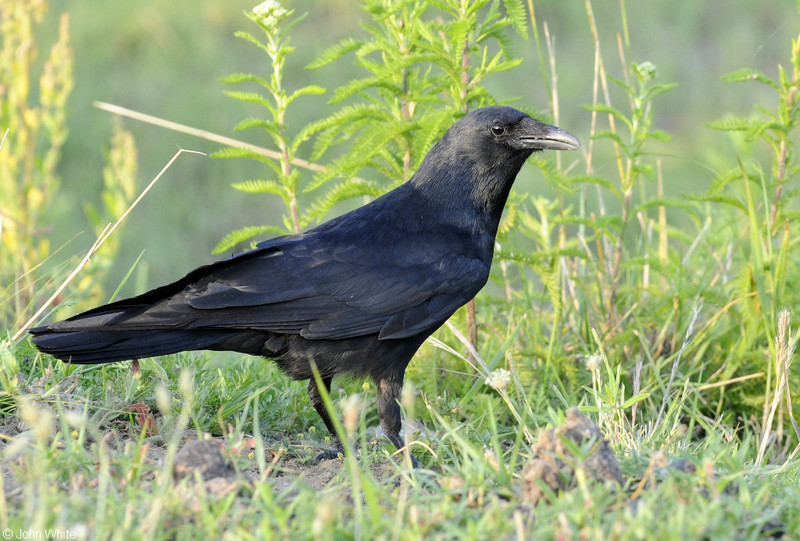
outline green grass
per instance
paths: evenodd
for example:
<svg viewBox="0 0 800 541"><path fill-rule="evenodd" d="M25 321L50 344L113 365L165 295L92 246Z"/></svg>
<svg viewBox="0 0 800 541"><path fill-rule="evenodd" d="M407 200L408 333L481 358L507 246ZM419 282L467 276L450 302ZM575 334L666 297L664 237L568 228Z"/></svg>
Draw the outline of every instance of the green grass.
<svg viewBox="0 0 800 541"><path fill-rule="evenodd" d="M621 539L759 538L776 523L793 538L800 530L797 513L799 460L780 458L777 448L768 465L753 465L758 439L743 427L732 441L733 426L705 426L689 392L680 391L657 425L653 405L645 400L637 414L650 422L631 426L629 410L607 410L599 419L620 462L624 480L623 488L588 482L532 508L523 500L520 470L531 457L529 433L559 420L558 406L547 407L540 390L507 388L510 403L525 408L523 423L516 422L504 401L486 387L465 405L449 392L434 396L416 391L405 403L425 427L414 436L413 450L426 469L410 472L390 446L374 442L374 392L352 382L334 393L336 408L358 407L359 423L351 437L359 456L352 470L338 460L318 467L312 460L325 445L324 431L305 399L305 386L287 380L267 361L186 354L144 361L136 375L124 364L66 370L63 364L44 359L23 343L12 347L4 340L1 352L5 377L17 382L13 398L17 414L4 417L2 488L0 492L0 527L40 533L52 528L77 533L78 537L179 539L210 535L237 538L399 538L483 538L491 537ZM241 482L238 491L218 497L201 483L173 480L171 462L184 441L206 434L220 438ZM540 370L536 388L570 387L565 402L590 406L594 393L546 377ZM432 352L428 346L411 370L411 389ZM683 457L697 466L696 474L666 465ZM144 423L128 406L142 402L153 424ZM597 375L600 388L614 384ZM254 439L260 442L249 448L242 443Z"/></svg>
<svg viewBox="0 0 800 541"><path fill-rule="evenodd" d="M584 141L585 152L531 159L519 177L504 220L490 284L478 299L478 352L474 359L466 351L467 318L461 311L420 350L408 368L402 404L407 441L424 468L415 471L378 433L374 388L362 381L336 380L331 399L352 455L316 465L313 458L330 444L327 433L306 399L306 383L289 381L269 360L217 353L182 354L110 365L73 368L36 352L26 340L10 341L14 328L0 328L0 529L30 539L61 531L62 538L245 539L757 539L783 532L786 539L800 538L800 440L791 419L800 391L797 369L792 367L798 298L796 173L793 86L800 62L794 45L800 18L790 7L754 6L744 0L680 5L662 0L646 3L537 3L538 42L508 33L521 65L485 82L494 95L551 116ZM65 242L88 225L76 208L89 199L98 209L99 149L108 140L107 117L87 105L96 98L224 134L253 110L223 96L218 78L232 72L264 73L265 60L231 36L248 24L237 7L202 1L188 14L183 6L144 1L138 8L64 3L72 15L77 77L68 116L71 132L58 170L63 187L43 226L58 224L51 241L62 250L43 262L47 277L65 276L86 238ZM241 161L191 158L179 162L124 225L107 292L113 291L146 248L121 296L161 283L209 260L212 247L232 228L283 221L275 199L238 194L227 185L264 174ZM283 77L292 89L319 83L330 92L291 110L290 125L298 129L331 113L330 90L366 74L344 59L334 68L302 69L334 42L350 35L367 38L357 23L369 17L350 2L286 2L310 16L291 33L295 51ZM594 442L565 443L572 453L561 458L576 469L572 488L534 504L525 500L526 468L542 429L561 425L569 408L577 406L599 426L620 463L623 485L592 483L588 463ZM219 440L231 474L222 485L196 475L178 481L172 472L188 442L198 437ZM151 178L179 146L213 151L173 133L128 123L138 142L141 176ZM763 85L719 80L742 67L759 68L779 85ZM785 138L787 169L780 171L781 139ZM553 61L559 86L547 87ZM298 201L303 211L316 201L305 194ZM41 303L54 286L44 284L36 299ZM545 21L557 48L546 46ZM647 60L659 67L654 80Z"/></svg>

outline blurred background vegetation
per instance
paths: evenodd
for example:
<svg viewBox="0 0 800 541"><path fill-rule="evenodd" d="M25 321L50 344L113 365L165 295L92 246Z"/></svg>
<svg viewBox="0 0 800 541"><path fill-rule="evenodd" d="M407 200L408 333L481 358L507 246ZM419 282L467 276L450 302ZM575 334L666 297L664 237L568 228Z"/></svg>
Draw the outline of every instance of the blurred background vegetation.
<svg viewBox="0 0 800 541"><path fill-rule="evenodd" d="M789 532L800 531L796 510L800 428L793 424L800 382L791 360L796 339L790 312L800 305L796 141L800 102L799 6L741 0L597 2L495 2L494 6L534 7L539 41L505 26L504 35L519 65L482 82L494 99L531 111L577 135L585 144L581 153L549 153L533 157L519 175L503 223L490 286L478 297L479 351L468 356L464 310L423 347L409 369L407 410L429 426L430 459L447 475L453 471L482 489L495 474L488 448L517 472L536 428L554 422L562 409L575 405L592 412L631 476L647 479L660 452L705 459L727 477L706 477L713 494L731 479L757 479L760 496L751 497L743 481L738 511L732 513L727 493L699 505L677 491L665 506L660 483L648 483L651 504L637 507L638 525L625 515L621 523L668 532L677 516L700 524L706 538L716 538L751 520L754 503L776 500ZM30 29L4 30L0 65L0 102L11 133L0 153L0 203L0 318L13 314L0 329L10 335L76 264L108 222L114 221L179 148L215 153L221 145L107 113L92 105L101 101L274 149L268 130L233 130L242 119L266 116L260 105L230 98L230 91L261 90L220 80L234 73L270 74L271 67L262 51L233 33L262 34L242 14L255 6L255 0L174 2L96 2L53 0L29 40ZM133 372L124 364L77 368L36 353L27 341L4 340L0 333L0 413L10 417L32 399L86 404L82 423L107 429L102 413L127 415L132 405L165 415L157 430L179 440L169 421L178 412L199 429L235 439L230 427L258 434L256 405L269 432L285 440L294 455L313 456L298 429L320 437L302 383L285 381L273 364L238 355L183 354L142 361ZM234 190L230 185L275 176L261 162L182 155L62 296L58 317L95 305L116 293L126 297L179 277L190 269L242 247L229 245L216 257L210 253L230 231L247 226L294 227L286 212L292 201ZM350 53L315 70L306 67L341 40L374 38L362 25L373 17L359 6L392 2L283 0L286 7L309 16L290 30L294 52L287 56L282 79L288 93L317 84L328 92L303 96L287 110L288 139L347 105L383 100L381 113L394 113L399 99L373 88L340 104L328 104L336 89L370 75ZM46 429L39 440L42 462L28 461L29 510L59 510L37 498L74 502L43 483L41 471L68 479L76 459L95 475L96 452L76 440L69 453L52 453ZM617 528L594 496L553 510L551 524L562 524L562 514L599 512L606 538ZM117 532L119 516L105 515L92 488L81 501L98 519L98 532ZM143 476L134 499L124 489L116 495L134 507L151 508L152 491ZM321 167L358 152L359 134L319 158ZM476 516L493 535L498 528L463 497L460 508L442 500L459 518ZM374 402L369 385L344 380L337 390L339 402L359 393ZM594 86L600 57L607 74L628 85L609 83L609 105ZM3 15L27 5L43 11L43 0L0 0ZM7 208L36 215L24 235ZM380 170L364 168L349 172L390 187ZM384 145L397 165L403 139L421 124ZM191 368L198 393L181 388L178 375ZM308 211L322 196L300 193L299 210ZM436 110L459 106L438 87ZM45 128L25 147L23 124ZM129 455L138 458L148 427L132 423L142 436ZM362 131L396 127L385 115ZM315 140L301 144L295 156L309 160ZM356 198L339 203L325 218L362 202ZM32 46L39 51L29 69L19 67ZM376 425L373 406L364 407L365 426ZM219 509L229 528L239 527L237 518ZM512 494L512 475L496 483ZM312 183L312 174L301 170L300 187ZM145 531L157 524L146 516L141 522ZM315 506L316 495L294 501ZM116 291L131 267L133 279ZM489 57L500 47L488 38ZM203 522L218 531L216 516ZM262 452L258 471L268 475ZM63 423L63 441L74 441ZM172 497L164 480L163 502ZM436 516L438 506L419 505ZM602 55L595 57L595 30ZM469 59L479 64L479 46Z"/></svg>
<svg viewBox="0 0 800 541"><path fill-rule="evenodd" d="M96 2L53 0L43 23L40 47L44 51L54 42L60 13L69 13L74 54L74 88L67 104L67 137L57 171L62 183L52 210L39 225L53 229L52 247L69 242L62 254L71 255L87 249L95 239L94 228L83 209L86 202L100 208L103 185L104 150L112 136L112 115L91 106L95 99L269 147L266 137L257 140L255 132L235 133L232 129L241 118L257 114L256 106L225 98L220 78L235 72L264 73L267 68L262 52L232 34L249 27L241 12L253 8L253 0L174 2ZM779 62L786 62L786 44L795 36L799 17L780 3L733 0L678 2L657 0L627 3L626 9L635 62L649 61L657 65L660 83L678 82L680 86L658 99L655 126L674 136L662 155L666 193L704 192L719 167L730 167L736 153L745 161L768 150L755 144L743 144L741 136L712 131L702 124L730 114L749 116L755 105L772 106L772 96L760 86L736 87L719 80L722 75L750 65L775 78ZM269 196L251 196L231 189L229 184L264 174L255 162L183 156L119 231L121 249L105 282L112 292L143 249L138 278L127 283L124 295L179 277L187 270L208 261L212 249L228 231L246 225L281 222L281 201ZM335 108L326 104L334 88L364 73L347 60L317 70L304 69L325 50L346 36L366 37L359 21L368 19L357 2L288 0L283 4L309 16L292 31L292 44L298 48L286 65L285 83L291 90L314 83L329 89L325 95L306 97L290 110L289 125L297 127L331 114ZM583 2L537 2L535 8L540 24L546 23L555 43L560 107L559 124L587 141L592 113L579 107L592 102L594 51ZM498 99L549 113L547 90L534 44L509 31L515 54L524 61L518 68L490 79L486 85ZM213 152L219 145L126 119L122 121L138 146L140 184L152 178L179 147ZM618 34L623 31L619 3L597 2L593 5L608 73L619 77ZM539 170L524 167L515 189L552 195ZM600 148L593 162L598 174L614 176L616 166L609 148L606 160ZM307 142L298 155L307 158L311 145ZM658 152L657 142L649 150Z"/></svg>

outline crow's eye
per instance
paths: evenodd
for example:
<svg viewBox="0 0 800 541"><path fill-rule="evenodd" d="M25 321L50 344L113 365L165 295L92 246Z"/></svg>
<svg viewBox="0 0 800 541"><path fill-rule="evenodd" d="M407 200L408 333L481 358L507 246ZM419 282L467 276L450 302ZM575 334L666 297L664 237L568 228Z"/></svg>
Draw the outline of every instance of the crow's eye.
<svg viewBox="0 0 800 541"><path fill-rule="evenodd" d="M499 124L493 124L491 128L491 132L496 136L500 136L504 134L505 132L505 127Z"/></svg>

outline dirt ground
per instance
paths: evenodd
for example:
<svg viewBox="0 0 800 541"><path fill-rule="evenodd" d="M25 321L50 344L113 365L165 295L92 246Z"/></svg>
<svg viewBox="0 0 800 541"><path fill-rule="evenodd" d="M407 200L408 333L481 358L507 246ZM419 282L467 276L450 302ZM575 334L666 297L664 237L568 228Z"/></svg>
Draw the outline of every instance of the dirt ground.
<svg viewBox="0 0 800 541"><path fill-rule="evenodd" d="M196 485L202 483L206 497L222 498L233 493L245 495L252 492L256 485L268 483L274 493L290 497L301 485L321 493L333 482L340 486L337 497L349 498L347 483L339 483L347 471L343 458L317 461L292 457L281 450L277 441L272 449L266 441L267 472L260 474L255 455L254 439L244 440L232 445L219 438L198 439L196 430L187 430L182 434L171 468L166 468L176 481L174 490L189 511L201 509L201 494ZM516 491L521 497L521 504L531 510L541 502L549 502L562 492L576 489L578 481L578 467L585 482L608 484L616 490L624 491L623 500L635 510L638 495L648 483L673 471L697 475L697 466L687 459L668 460L658 452L654 452L649 466L639 479L623 479L616 456L598 428L587 416L573 408L568 411L564 425L540 430L532 447L533 457L519 472ZM15 472L26 447L38 436L16 417L8 416L0 426L0 453L4 458L0 464L0 470L6 501L12 504L22 499L24 487L16 477ZM165 462L170 459L167 446L156 437L141 446L144 466L140 474L145 482L154 482L165 470ZM379 481L397 482L397 462L389 462L397 458L372 464L370 472ZM134 437L126 438L115 430L116 438L104 438L104 443L111 452L124 449L127 443L136 443ZM439 478L439 489L451 492L464 484L456 474ZM90 489L92 481L87 479L85 472L77 472L69 485L72 490ZM777 520L765 525L775 537L781 537L783 526ZM128 422L127 431L135 434ZM95 441L87 441L85 445L95 445Z"/></svg>
<svg viewBox="0 0 800 541"><path fill-rule="evenodd" d="M257 483L267 481L275 494L297 489L298 483L316 492L323 491L335 478L344 474L344 458L318 461L292 457L279 450L267 450L268 475L260 475L251 439L232 448L227 446L224 440L209 436L205 439L198 439L196 430L186 430L181 437L171 470L176 481L188 480L175 486L187 486L187 498L192 491L192 486L201 480L210 495L221 497L233 492L245 492ZM6 498L12 501L21 496L23 487L15 474L24 447L32 443L34 435L24 423L15 417L8 416L0 426L0 456L12 457L0 461L0 473ZM141 475L154 479L163 471L164 464L168 457L168 447L158 438L151 438L142 446L144 465ZM120 452L130 443L136 442L117 433L115 438L110 438L104 442L111 453ZM392 464L379 463L372 466L371 470L376 479L386 479L395 474L396 469ZM79 489L86 481L71 484ZM88 440L86 446L95 444L94 440Z"/></svg>

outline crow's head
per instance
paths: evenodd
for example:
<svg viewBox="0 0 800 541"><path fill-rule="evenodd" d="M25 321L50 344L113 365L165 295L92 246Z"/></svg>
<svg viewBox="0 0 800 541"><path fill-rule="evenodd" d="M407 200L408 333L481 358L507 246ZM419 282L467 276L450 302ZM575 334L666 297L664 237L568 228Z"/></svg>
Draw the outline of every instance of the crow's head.
<svg viewBox="0 0 800 541"><path fill-rule="evenodd" d="M419 186L456 206L460 201L482 213L487 211L493 222L498 222L512 184L523 163L534 152L545 150L576 150L581 148L581 144L575 136L563 129L541 122L514 108L503 106L487 106L470 112L457 121L431 150L412 180L412 184Z"/></svg>
<svg viewBox="0 0 800 541"><path fill-rule="evenodd" d="M515 176L521 166L531 153L544 150L576 150L581 148L581 144L575 136L563 129L541 122L518 110L505 106L487 106L470 112L457 121L444 135L427 156L421 169L436 168L440 170L457 168L462 175L469 168L473 174L486 175Z"/></svg>
<svg viewBox="0 0 800 541"><path fill-rule="evenodd" d="M575 136L563 129L539 121L518 110L504 106L488 106L476 110L462 117L451 129L458 138L460 147L469 149L479 155L486 154L495 154L502 155L519 152L527 156L532 152L544 150L576 150L581 148L581 144Z"/></svg>

